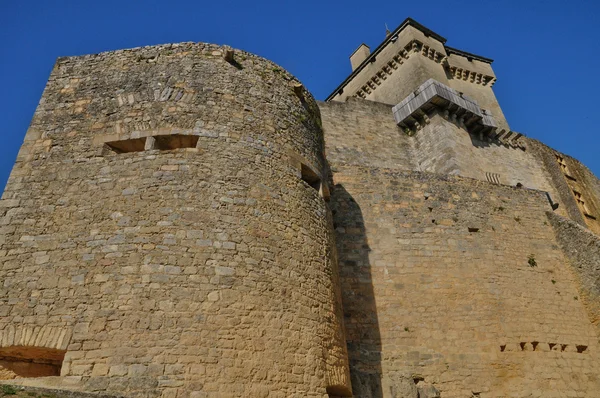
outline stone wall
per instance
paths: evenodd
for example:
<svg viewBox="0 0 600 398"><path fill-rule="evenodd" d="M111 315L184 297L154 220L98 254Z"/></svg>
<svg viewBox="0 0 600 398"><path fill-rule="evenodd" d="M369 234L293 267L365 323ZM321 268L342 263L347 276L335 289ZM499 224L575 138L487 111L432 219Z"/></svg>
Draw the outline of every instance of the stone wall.
<svg viewBox="0 0 600 398"><path fill-rule="evenodd" d="M556 215L550 212L548 215L556 234L556 238L576 275L579 283L580 296L585 304L590 319L598 331L600 337L600 237L575 222Z"/></svg>
<svg viewBox="0 0 600 398"><path fill-rule="evenodd" d="M568 173L570 173L569 177L564 176L570 188L569 192L575 199L577 209L582 216L586 226L592 231L600 236L600 180L584 165L576 159L564 154L560 154L567 166ZM582 196L578 198L574 196L579 192ZM583 200L583 204L576 199Z"/></svg>
<svg viewBox="0 0 600 398"><path fill-rule="evenodd" d="M327 158L331 165L344 164L352 164L371 167L390 167L408 170L413 169L415 165L413 158L411 141L401 129L396 125L392 113L391 106L356 98L351 98L344 102L319 102L323 125L326 136L326 144Z"/></svg>
<svg viewBox="0 0 600 398"><path fill-rule="evenodd" d="M557 195L557 200L560 204L558 213L582 225L586 226L596 234L600 234L600 180L584 165L577 160L565 154L559 152L535 140L527 139L528 144L539 163L543 165Z"/></svg>
<svg viewBox="0 0 600 398"><path fill-rule="evenodd" d="M443 39L409 25L333 99L347 101L317 103L295 78L269 61L244 52L206 44L185 43L58 59L0 202L0 378L21 384L149 397L327 397L352 396L364 398L401 397L595 397L600 390L598 268L600 243L583 225L599 234L600 181L579 162L525 137L518 146L470 134L464 124L431 108L418 131L403 132L395 123L391 107L431 76L476 98L494 111L493 73L488 63L443 46ZM350 99L369 82L372 88Z"/></svg>
<svg viewBox="0 0 600 398"><path fill-rule="evenodd" d="M439 390L442 397L513 397L558 396L594 397L600 389L598 340L577 289L577 281L567 264L545 214L551 208L544 192L498 185L466 178L336 164L332 202L338 247L345 319L353 388L357 397L416 397L415 383Z"/></svg>
<svg viewBox="0 0 600 398"><path fill-rule="evenodd" d="M7 382L0 382L0 386L4 385L9 389L14 390L14 394L5 394L4 396L10 395L16 398L25 397L50 398L121 398L125 395L119 394L86 393L86 392L39 387L24 386Z"/></svg>
<svg viewBox="0 0 600 398"><path fill-rule="evenodd" d="M333 174L332 205L340 263L343 303L353 388L356 397L427 396L425 390L440 391L442 397L566 396L593 397L600 386L596 373L599 369L598 342L594 320L597 312L580 286L579 277L573 273L546 216L548 210L559 216L582 216L551 149L524 137L518 146L469 134L464 127L434 111L422 128L410 136L397 130L388 105L350 98L345 103L320 103L328 158ZM592 207L596 204L598 180L572 159L566 158L575 180L582 181ZM589 244L580 241L565 243L578 253L585 253ZM489 173L494 175L495 183L487 182Z"/></svg>
<svg viewBox="0 0 600 398"><path fill-rule="evenodd" d="M117 391L140 396L251 397L325 397L327 391L348 396L350 389L338 291L337 272L330 215L320 182L326 178L318 106L288 73L271 62L237 50L230 60L223 59L226 49L212 45L185 43L58 59L0 202L0 323L1 347L26 346L63 350L64 358L59 383L90 391Z"/></svg>
<svg viewBox="0 0 600 398"><path fill-rule="evenodd" d="M555 151L538 141L531 139L527 139L528 146L541 165L543 165L555 190L556 194L553 200L559 204L558 211L561 216L567 217L583 226L585 223L583 216L579 210L570 188L568 184L567 180L562 172L555 155Z"/></svg>
<svg viewBox="0 0 600 398"><path fill-rule="evenodd" d="M352 98L343 103L337 102L319 103L326 139L327 157L334 169L338 164L423 171L441 174L455 174L486 181L493 175L499 184L515 186L519 183L526 187L546 191L558 203L560 197L549 175L539 157L525 145L524 149L495 140L481 139L473 134L469 134L465 128L435 112L429 115L429 122L412 136L408 136L395 124L390 106L361 99ZM558 212L566 211L560 205Z"/></svg>
<svg viewBox="0 0 600 398"><path fill-rule="evenodd" d="M543 168L536 158L527 150L495 140L482 139L478 136L468 133L464 126L459 126L454 122L443 117L438 112L430 116L430 122L414 135L415 145L415 156L419 164L418 170L446 174L452 173L485 181L488 179L488 174L496 174L500 184L514 186L519 183L526 187L550 192L554 195L554 189L548 181Z"/></svg>
<svg viewBox="0 0 600 398"><path fill-rule="evenodd" d="M492 114L500 129L510 129L508 124L492 88L496 78L490 62L483 62L477 59L469 58L460 54L452 53L448 55L448 64L446 68L449 74L448 83L449 86L475 99L481 107L492 112ZM485 83L480 76L490 77L494 80Z"/></svg>

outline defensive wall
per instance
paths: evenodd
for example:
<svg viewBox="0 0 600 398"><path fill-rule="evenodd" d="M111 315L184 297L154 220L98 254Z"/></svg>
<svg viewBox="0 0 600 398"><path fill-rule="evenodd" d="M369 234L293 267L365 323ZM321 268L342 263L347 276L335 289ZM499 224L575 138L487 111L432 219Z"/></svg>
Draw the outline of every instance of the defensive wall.
<svg viewBox="0 0 600 398"><path fill-rule="evenodd" d="M480 140L438 114L430 116L431 123L410 137L393 123L390 106L361 99L349 99L345 102L320 103L327 153L333 176L332 203L340 263L341 286L354 396L367 397L416 396L434 386L442 397L569 396L593 397L598 389L598 338L588 314L584 289L560 246L562 232L555 232L546 215L547 211L568 216L564 206L553 209L551 200L558 201L558 190L552 185L550 173L538 158L547 147L524 138L523 147ZM588 290L599 274L588 262ZM443 169L429 169L420 162L426 152L433 154L428 163ZM498 181L487 181L485 171L498 173ZM443 174L448 164L455 166L452 176ZM597 292L591 301L597 303ZM535 144L537 152L529 148Z"/></svg>
<svg viewBox="0 0 600 398"><path fill-rule="evenodd" d="M41 380L42 385L93 391L113 391L142 396L302 397L350 394L331 216L326 204L324 145L317 104L293 77L273 63L250 54L208 44L185 43L58 59L37 109L0 204L0 281L0 365L5 377L55 376ZM37 384L35 379L19 379L24 384Z"/></svg>
<svg viewBox="0 0 600 398"><path fill-rule="evenodd" d="M476 397L595 396L600 386L596 373L598 369L598 266L596 235L585 230L598 231L599 180L576 160L509 129L490 87L495 80L491 60L446 46L444 38L408 19L372 52L363 44L351 57L353 73L321 104L327 158L332 171L332 209L340 262L340 273L348 350L354 394L361 397Z"/></svg>
<svg viewBox="0 0 600 398"><path fill-rule="evenodd" d="M315 397L406 398L595 397L600 390L599 331L600 181L580 162L510 129L490 88L495 80L490 59L448 47L444 38L408 18L372 52L363 44L351 57L353 72L326 101L317 103L295 78L271 62L239 50L200 43L185 43L58 59L0 202L0 377L22 385L148 397Z"/></svg>
<svg viewBox="0 0 600 398"><path fill-rule="evenodd" d="M570 220L563 218L552 213L549 213L549 218L555 230L556 238L577 276L582 298L587 308L589 317L592 323L596 328L598 335L600 335L600 237L578 224Z"/></svg>
<svg viewBox="0 0 600 398"><path fill-rule="evenodd" d="M350 98L343 102L320 102L319 106L321 110L326 137L328 160L333 167L341 163L361 166L391 168L445 174L459 175L485 181L513 186L520 184L525 187L537 189L549 192L551 198L558 201L560 196L549 172L541 160L539 152L549 150L542 144L537 143L536 152L528 149L532 141L522 136L517 145L499 140L485 139L470 133L462 126L434 110L429 116L428 121L414 136L409 136L397 126L392 117L392 107L385 104L376 103L358 98ZM559 214L566 215L566 208L558 206ZM552 163L548 166L559 168L552 154ZM572 197L572 193L566 192L562 195L566 198Z"/></svg>
<svg viewBox="0 0 600 398"><path fill-rule="evenodd" d="M455 176L443 177L425 173L339 167L332 195L340 263L344 310L353 388L357 397L394 396L394 390L403 391L416 383L434 385L444 397L569 396L592 397L598 390L598 341L594 328L588 317L575 279L558 245L546 216L549 206L544 192L501 186Z"/></svg>

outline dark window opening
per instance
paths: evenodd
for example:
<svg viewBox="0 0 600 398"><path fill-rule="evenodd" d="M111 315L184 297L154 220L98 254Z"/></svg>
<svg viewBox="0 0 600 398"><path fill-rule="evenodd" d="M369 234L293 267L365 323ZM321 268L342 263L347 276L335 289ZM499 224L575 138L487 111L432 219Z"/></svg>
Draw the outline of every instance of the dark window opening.
<svg viewBox="0 0 600 398"><path fill-rule="evenodd" d="M60 376L61 369L66 351L40 347L13 346L11 347L0 348L0 379L27 378L53 376Z"/></svg>
<svg viewBox="0 0 600 398"><path fill-rule="evenodd" d="M121 153L138 152L144 151L145 147L146 138L139 138L135 139L130 139L117 141L107 142L105 144L108 148L117 153Z"/></svg>
<svg viewBox="0 0 600 398"><path fill-rule="evenodd" d="M321 183L320 179L316 173L312 171L309 167L303 164L302 164L301 168L301 172L302 180L304 181L313 188L319 192L321 187Z"/></svg>
<svg viewBox="0 0 600 398"><path fill-rule="evenodd" d="M351 392L347 387L339 385L334 385L336 386L329 386L325 389L327 393L330 398L345 397L352 397L352 393Z"/></svg>
<svg viewBox="0 0 600 398"><path fill-rule="evenodd" d="M585 201L581 193L573 189L573 193L577 203L580 207L585 217L592 219L597 219L592 215L591 215L588 208L585 203Z"/></svg>
<svg viewBox="0 0 600 398"><path fill-rule="evenodd" d="M571 180L576 181L576 178L572 177L564 158L558 154L555 154L556 160L560 167L562 172L565 176L566 178Z"/></svg>
<svg viewBox="0 0 600 398"><path fill-rule="evenodd" d="M199 136L195 135L186 135L176 134L174 135L163 135L154 137L155 141L154 149L165 150L172 150L182 148L196 148L199 138Z"/></svg>

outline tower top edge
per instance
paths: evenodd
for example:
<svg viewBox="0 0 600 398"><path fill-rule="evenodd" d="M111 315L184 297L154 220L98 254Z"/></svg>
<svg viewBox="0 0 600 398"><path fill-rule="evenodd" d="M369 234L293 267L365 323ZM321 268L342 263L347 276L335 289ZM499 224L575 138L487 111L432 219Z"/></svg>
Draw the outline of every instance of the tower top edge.
<svg viewBox="0 0 600 398"><path fill-rule="evenodd" d="M102 52L86 54L62 56L57 57L57 61L63 61L81 59L90 59L100 57L118 55L122 55L147 51L164 51L190 48L195 47L199 49L207 48L212 50L216 50L225 48L250 55L259 56L243 50L235 48L225 44L219 44L203 42L183 41L185 42L171 43L167 43L151 45L134 47L122 49L102 51Z"/></svg>
<svg viewBox="0 0 600 398"><path fill-rule="evenodd" d="M446 45L447 39L426 27L409 16L377 46L348 76L344 81L329 94L325 101L329 101L333 99L340 90L341 90L372 61L376 58L379 53L391 43L394 43L397 39L399 34L409 26L415 28L426 36L440 42L444 49L448 55L452 54L464 57L470 60L475 60L486 63L491 64L494 60L489 58L447 46ZM365 44L364 43L355 50L353 54Z"/></svg>

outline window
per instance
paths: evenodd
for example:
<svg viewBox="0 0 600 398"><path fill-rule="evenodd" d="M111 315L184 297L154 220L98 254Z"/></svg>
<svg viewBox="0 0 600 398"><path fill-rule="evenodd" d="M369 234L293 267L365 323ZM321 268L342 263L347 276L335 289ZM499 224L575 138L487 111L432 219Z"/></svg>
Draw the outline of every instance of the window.
<svg viewBox="0 0 600 398"><path fill-rule="evenodd" d="M301 176L303 181L304 181L313 188L319 192L321 187L321 181L317 174L310 169L309 167L302 163L301 168Z"/></svg>
<svg viewBox="0 0 600 398"><path fill-rule="evenodd" d="M571 180L576 181L577 180L573 177L572 177L565 160L561 155L555 153L556 160L560 167L562 172L565 176L567 178Z"/></svg>
<svg viewBox="0 0 600 398"><path fill-rule="evenodd" d="M146 138L138 138L136 139L130 139L108 142L104 143L108 148L114 152L119 153L139 152L144 151L145 148Z"/></svg>
<svg viewBox="0 0 600 398"><path fill-rule="evenodd" d="M184 135L176 134L174 135L162 135L153 137L155 140L154 149L165 150L172 150L182 148L195 148L197 144L199 137L195 135Z"/></svg>
<svg viewBox="0 0 600 398"><path fill-rule="evenodd" d="M586 205L583 197L581 193L573 189L573 193L576 200L583 213L587 218L595 219L597 218L590 214Z"/></svg>
<svg viewBox="0 0 600 398"><path fill-rule="evenodd" d="M33 377L59 376L66 351L41 347L19 346L0 347L0 379L24 378Z"/></svg>
<svg viewBox="0 0 600 398"><path fill-rule="evenodd" d="M171 150L183 148L196 148L200 136L194 135L174 134L172 135L162 135L131 139L127 139L107 142L104 143L105 147L115 153L119 153L141 152L147 150Z"/></svg>

